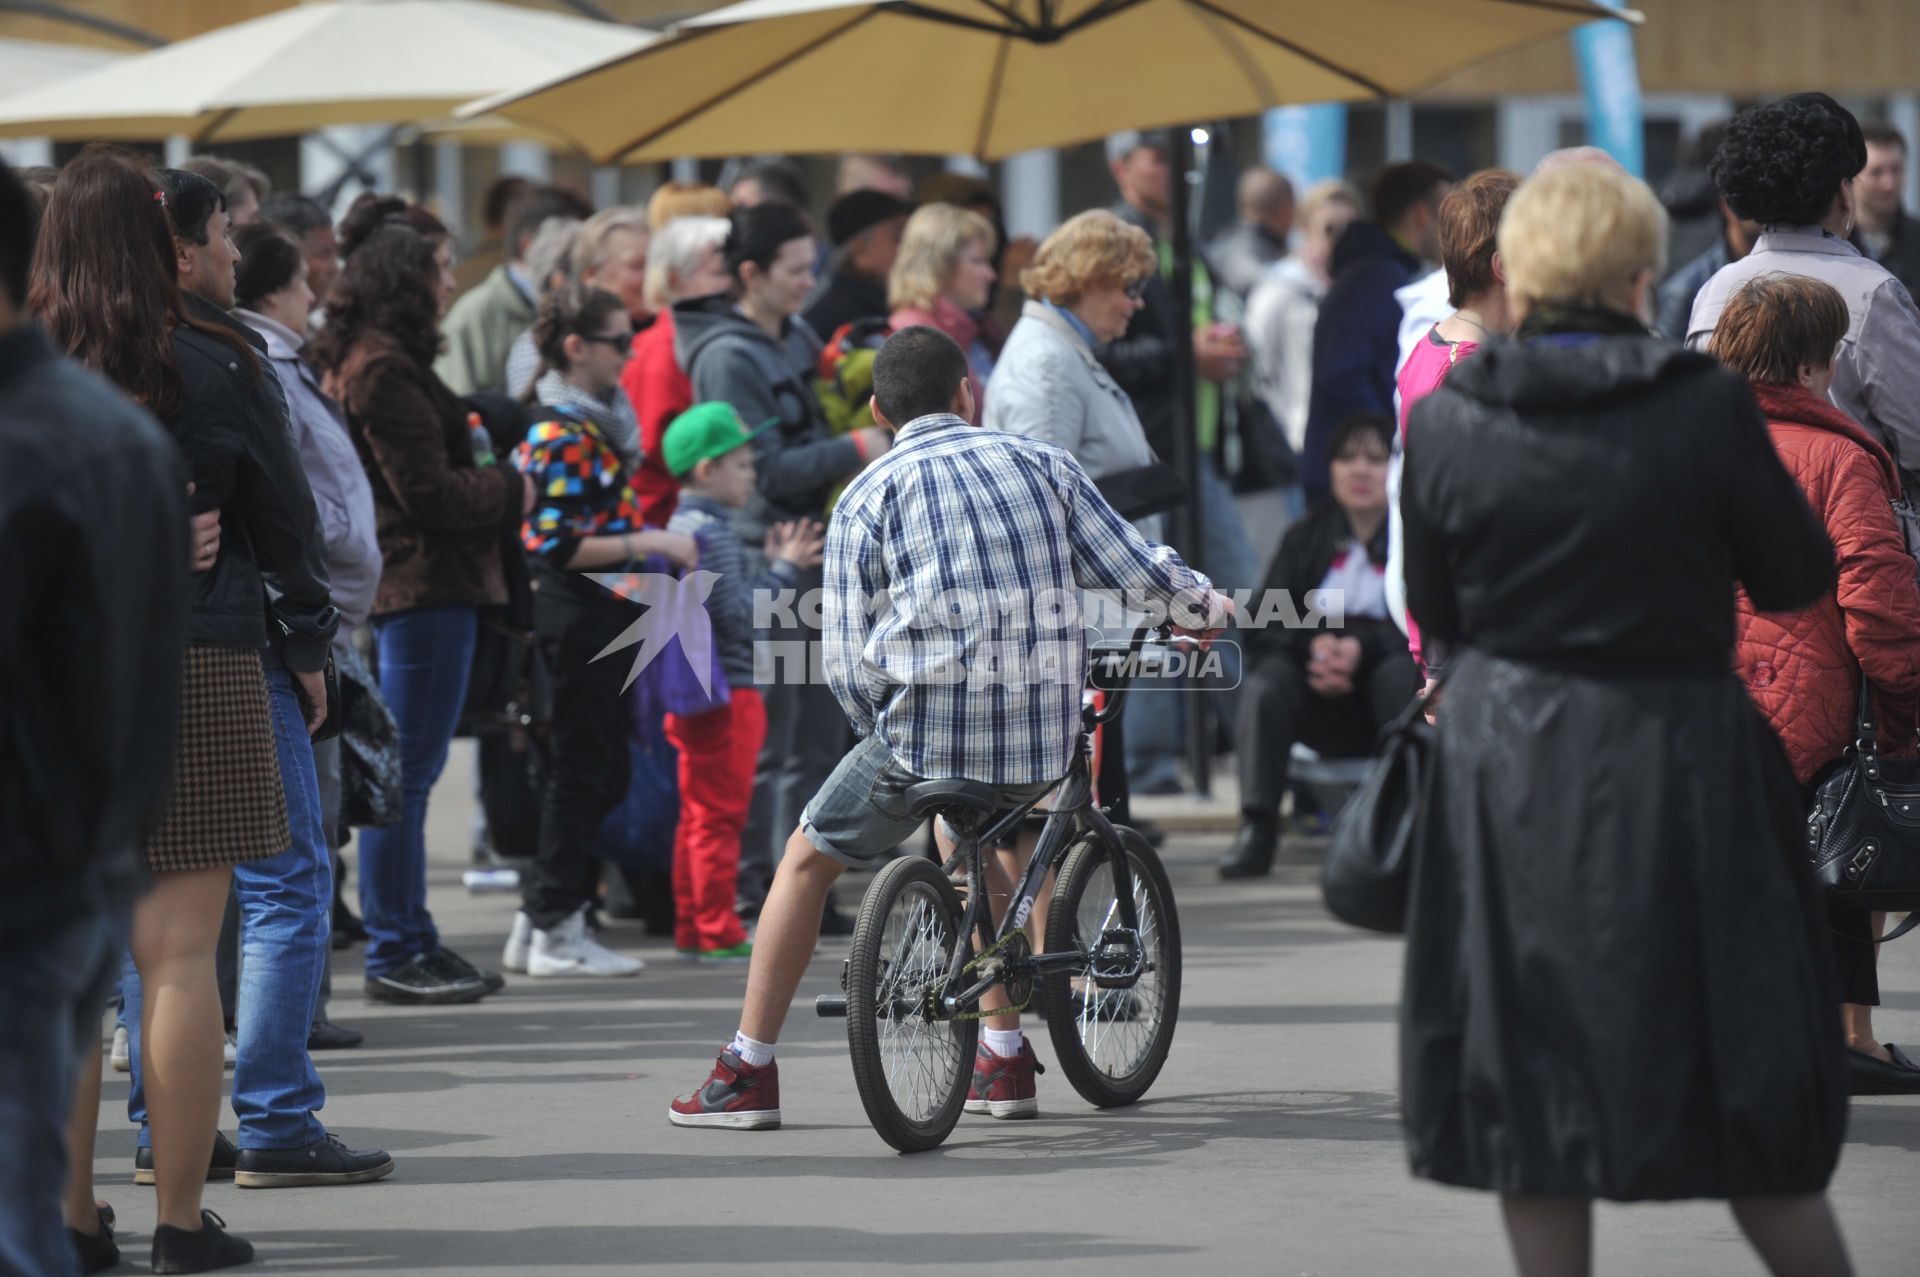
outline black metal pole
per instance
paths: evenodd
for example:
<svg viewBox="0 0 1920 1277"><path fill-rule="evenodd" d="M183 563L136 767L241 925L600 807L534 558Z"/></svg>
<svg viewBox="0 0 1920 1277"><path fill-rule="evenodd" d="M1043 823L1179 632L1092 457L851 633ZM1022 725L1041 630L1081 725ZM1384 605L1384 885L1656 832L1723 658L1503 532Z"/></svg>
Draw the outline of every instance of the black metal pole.
<svg viewBox="0 0 1920 1277"><path fill-rule="evenodd" d="M1172 129L1170 168L1170 232L1172 263L1170 286L1173 315L1171 330L1173 382L1173 465L1187 489L1188 500L1173 512L1175 545L1188 560L1204 572L1199 495L1200 458L1195 417L1196 375L1193 344L1192 203L1189 175L1193 159L1191 130L1185 126ZM1189 675L1182 692L1187 760L1196 792L1203 797L1210 795L1211 734L1198 681Z"/></svg>

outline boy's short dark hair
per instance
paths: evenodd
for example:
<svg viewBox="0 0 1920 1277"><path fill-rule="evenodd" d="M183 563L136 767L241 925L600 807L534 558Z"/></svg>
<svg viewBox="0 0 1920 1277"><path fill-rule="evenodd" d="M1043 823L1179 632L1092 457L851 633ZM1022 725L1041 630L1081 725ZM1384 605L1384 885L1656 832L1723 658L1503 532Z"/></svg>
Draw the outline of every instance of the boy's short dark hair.
<svg viewBox="0 0 1920 1277"><path fill-rule="evenodd" d="M911 326L892 335L879 350L873 363L873 394L875 406L887 420L900 428L921 417L951 411L961 384L966 380L969 370L965 354L949 335L929 326Z"/></svg>
<svg viewBox="0 0 1920 1277"><path fill-rule="evenodd" d="M576 193L559 186L536 186L521 192L509 206L509 239L504 256L516 261L547 220L558 217L584 220L593 214L593 207Z"/></svg>
<svg viewBox="0 0 1920 1277"><path fill-rule="evenodd" d="M1363 412L1347 417L1336 426L1329 437L1327 455L1329 461L1337 460L1355 446L1376 443L1391 456L1395 431L1394 421L1390 416L1381 413Z"/></svg>
<svg viewBox="0 0 1920 1277"><path fill-rule="evenodd" d="M165 194L170 227L177 240L203 246L209 243L208 224L214 212L227 210L228 202L223 190L205 175L182 169L162 167L154 172Z"/></svg>
<svg viewBox="0 0 1920 1277"><path fill-rule="evenodd" d="M1410 210L1423 203L1438 205L1442 187L1454 182L1453 173L1441 166L1424 160L1413 160L1389 166L1376 177L1372 193L1375 219L1380 226L1390 229L1400 222Z"/></svg>
<svg viewBox="0 0 1920 1277"><path fill-rule="evenodd" d="M276 193L262 203L260 214L262 220L277 224L300 236L321 228L332 229L333 220L328 210L313 198L295 193Z"/></svg>

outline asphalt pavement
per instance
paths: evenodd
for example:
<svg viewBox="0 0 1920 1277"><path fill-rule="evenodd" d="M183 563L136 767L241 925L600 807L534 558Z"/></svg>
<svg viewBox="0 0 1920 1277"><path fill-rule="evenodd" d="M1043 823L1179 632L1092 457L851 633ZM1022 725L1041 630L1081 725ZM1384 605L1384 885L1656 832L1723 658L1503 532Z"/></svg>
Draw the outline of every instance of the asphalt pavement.
<svg viewBox="0 0 1920 1277"><path fill-rule="evenodd" d="M844 942L822 944L780 1047L783 1130L755 1133L678 1130L665 1121L670 1098L697 1085L735 1026L745 970L679 965L668 942L615 922L608 941L650 962L635 979L512 980L505 992L471 1007L411 1009L366 1004L359 998L358 950L336 955L335 1019L367 1033L365 1047L317 1056L330 1093L324 1119L349 1144L389 1148L399 1165L386 1181L348 1188L250 1191L210 1184L206 1203L258 1246L261 1270L307 1273L823 1273L937 1266L1067 1274L1366 1274L1462 1277L1508 1272L1494 1198L1415 1181L1407 1174L1398 1121L1394 1020L1402 946L1334 924L1318 905L1316 846L1292 845L1272 879L1224 885L1210 869L1226 840L1197 820L1174 833L1166 850L1184 933L1185 993L1171 1059L1146 1100L1131 1109L1095 1111L1053 1070L1040 1079L1041 1117L1027 1123L968 1116L939 1151L896 1155L866 1125L848 1062L843 1023L813 1017L812 996L836 989ZM1920 1274L1920 1098L1860 1100L1833 1193L1861 1274ZM1596 1231L1601 1274L1760 1274L1722 1205L1602 1207ZM460 886L471 800L467 755L458 749L434 800L430 901L447 942L477 962L496 963L516 898L468 895ZM131 1185L134 1131L124 1123L125 1076L108 1072L95 1173L141 1272L153 1222L152 1190ZM1920 939L1897 942L1882 955L1883 1037L1920 1042ZM842 889L850 905L867 879L849 876ZM1042 1030L1033 1036L1043 1063L1054 1054Z"/></svg>

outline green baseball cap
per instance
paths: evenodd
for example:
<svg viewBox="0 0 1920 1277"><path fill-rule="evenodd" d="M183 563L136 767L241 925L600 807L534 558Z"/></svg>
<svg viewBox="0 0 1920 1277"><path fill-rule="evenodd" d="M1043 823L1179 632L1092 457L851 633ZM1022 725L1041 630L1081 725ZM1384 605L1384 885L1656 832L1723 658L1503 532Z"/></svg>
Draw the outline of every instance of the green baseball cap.
<svg viewBox="0 0 1920 1277"><path fill-rule="evenodd" d="M683 477L701 461L719 457L744 445L778 422L776 417L750 432L733 406L724 402L712 401L693 405L675 417L665 433L662 443L662 454L667 470L676 478Z"/></svg>

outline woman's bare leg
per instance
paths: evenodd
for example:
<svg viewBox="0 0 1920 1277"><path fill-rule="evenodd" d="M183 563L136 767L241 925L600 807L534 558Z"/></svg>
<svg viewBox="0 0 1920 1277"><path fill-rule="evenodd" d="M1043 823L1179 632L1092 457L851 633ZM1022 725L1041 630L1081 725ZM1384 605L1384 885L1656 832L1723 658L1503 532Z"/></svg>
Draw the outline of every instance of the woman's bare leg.
<svg viewBox="0 0 1920 1277"><path fill-rule="evenodd" d="M1591 1270L1592 1234L1590 1200L1585 1198L1525 1195L1503 1195L1500 1202L1518 1277L1588 1277Z"/></svg>
<svg viewBox="0 0 1920 1277"><path fill-rule="evenodd" d="M201 1228L201 1198L221 1105L223 1032L214 957L232 871L223 867L161 874L135 909L132 950L143 988L142 1027L142 1072L148 1104L157 1192L157 1223L190 1231Z"/></svg>
<svg viewBox="0 0 1920 1277"><path fill-rule="evenodd" d="M1824 1192L1789 1196L1753 1196L1733 1199L1730 1204L1735 1219L1773 1277L1850 1277L1853 1270L1841 1231Z"/></svg>
<svg viewBox="0 0 1920 1277"><path fill-rule="evenodd" d="M64 1211L66 1226L88 1234L96 1233L99 1226L98 1205L94 1196L93 1163L100 1105L102 1052L97 1038L83 1055L74 1088L67 1133L68 1153Z"/></svg>

